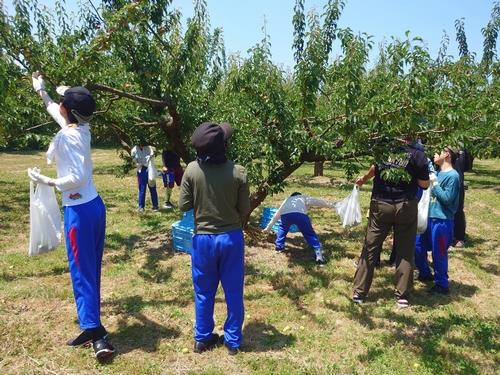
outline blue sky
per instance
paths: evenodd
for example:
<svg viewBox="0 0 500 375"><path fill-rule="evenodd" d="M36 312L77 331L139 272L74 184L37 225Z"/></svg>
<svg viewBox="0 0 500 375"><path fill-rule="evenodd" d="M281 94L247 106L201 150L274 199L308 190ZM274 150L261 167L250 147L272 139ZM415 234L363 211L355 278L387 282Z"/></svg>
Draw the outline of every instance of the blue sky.
<svg viewBox="0 0 500 375"><path fill-rule="evenodd" d="M448 33L450 40L448 53L456 57L458 53L454 25L456 19L465 17L465 28L470 52L476 52L479 58L482 56L482 40L481 30L489 20L494 0L346 0L346 4L339 23L339 27L349 27L356 32L366 32L374 37L375 45L372 60L376 57L377 44L384 40L390 40L391 36L403 38L406 30L410 30L410 36L419 36L423 38L433 57L437 55L444 30ZM266 29L271 41L273 60L285 68L293 66L293 53L291 49L293 34L292 20L294 0L207 0L211 27L223 27L227 54L239 53L243 57L247 56L247 51L263 38L262 28L266 19ZM192 16L193 8L193 0L173 0L173 6L181 9L184 18ZM306 11L315 8L320 14L328 0L305 0ZM42 0L41 2L50 5L54 1ZM75 4L74 0L66 0L67 4ZM5 5L10 6L12 0L7 0ZM100 2L94 0L95 5Z"/></svg>

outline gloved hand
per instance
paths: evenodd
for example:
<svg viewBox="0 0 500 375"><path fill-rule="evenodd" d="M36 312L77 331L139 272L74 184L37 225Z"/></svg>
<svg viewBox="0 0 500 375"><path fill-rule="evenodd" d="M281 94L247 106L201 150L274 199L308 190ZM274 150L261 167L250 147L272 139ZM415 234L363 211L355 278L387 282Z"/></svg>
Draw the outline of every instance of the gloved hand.
<svg viewBox="0 0 500 375"><path fill-rule="evenodd" d="M45 90L45 83L41 74L39 71L37 71L32 73L32 81L33 87L36 92L38 92L42 90Z"/></svg>
<svg viewBox="0 0 500 375"><path fill-rule="evenodd" d="M34 168L28 168L28 175L30 179L34 182L51 186L54 186L53 179L47 176L40 174L40 169L36 167Z"/></svg>
<svg viewBox="0 0 500 375"><path fill-rule="evenodd" d="M429 175L429 179L431 183L431 184L435 185L438 184L437 177L435 173L430 173Z"/></svg>

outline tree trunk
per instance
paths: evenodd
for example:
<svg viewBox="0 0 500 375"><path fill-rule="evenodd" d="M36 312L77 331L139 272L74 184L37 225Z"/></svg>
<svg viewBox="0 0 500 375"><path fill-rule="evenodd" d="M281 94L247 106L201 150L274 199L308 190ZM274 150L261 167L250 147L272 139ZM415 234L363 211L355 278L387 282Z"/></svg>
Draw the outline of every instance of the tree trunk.
<svg viewBox="0 0 500 375"><path fill-rule="evenodd" d="M324 162L322 161L316 161L314 164L314 177L321 176L323 176L324 164Z"/></svg>
<svg viewBox="0 0 500 375"><path fill-rule="evenodd" d="M262 182L258 187L255 192L250 194L250 210L248 214L246 219L245 226L248 222L250 216L254 209L256 208L264 201L268 194L268 187L274 185L279 182L282 182L303 164L302 162L298 163L298 164L282 166L273 173L269 174L275 177Z"/></svg>

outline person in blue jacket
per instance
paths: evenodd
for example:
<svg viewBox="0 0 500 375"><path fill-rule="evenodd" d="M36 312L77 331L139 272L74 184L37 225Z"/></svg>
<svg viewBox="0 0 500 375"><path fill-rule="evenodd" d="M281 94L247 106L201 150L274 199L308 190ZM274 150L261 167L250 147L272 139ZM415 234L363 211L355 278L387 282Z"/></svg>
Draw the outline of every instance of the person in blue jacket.
<svg viewBox="0 0 500 375"><path fill-rule="evenodd" d="M454 216L457 210L459 203L460 178L458 172L452 167L456 159L456 154L452 148L447 147L440 153L434 154L434 162L439 169L437 176L431 175L431 180L433 184L431 192L431 200L429 206L429 216L427 229L423 234L417 235L416 241L415 258L416 266L419 272L418 280L426 282L434 280L434 285L429 291L430 293L449 294L448 269L448 249L453 240ZM427 251L431 251L433 261L434 275L433 277L428 263L427 256Z"/></svg>

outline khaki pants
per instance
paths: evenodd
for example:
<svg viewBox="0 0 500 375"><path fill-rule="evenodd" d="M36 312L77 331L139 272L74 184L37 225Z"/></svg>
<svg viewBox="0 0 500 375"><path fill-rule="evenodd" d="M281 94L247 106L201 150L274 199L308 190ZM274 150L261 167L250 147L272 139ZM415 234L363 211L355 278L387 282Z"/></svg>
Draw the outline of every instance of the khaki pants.
<svg viewBox="0 0 500 375"><path fill-rule="evenodd" d="M354 278L354 292L363 298L368 294L372 281L375 266L380 256L383 242L392 228L394 228L394 248L396 256L396 275L395 279L397 297L407 296L413 285L413 276L415 245L417 221L417 201L415 200L394 203L372 199L370 206L370 215L363 248Z"/></svg>

